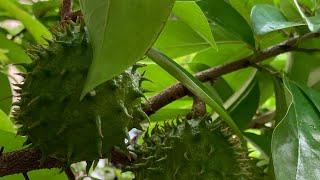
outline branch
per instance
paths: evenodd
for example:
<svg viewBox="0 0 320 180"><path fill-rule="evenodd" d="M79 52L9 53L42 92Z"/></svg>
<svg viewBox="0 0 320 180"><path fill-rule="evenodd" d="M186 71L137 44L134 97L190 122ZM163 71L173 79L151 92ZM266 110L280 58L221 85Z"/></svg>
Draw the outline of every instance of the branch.
<svg viewBox="0 0 320 180"><path fill-rule="evenodd" d="M233 62L223 65L222 65L197 73L196 77L203 82L212 80L217 78L222 75L241 69L246 68L254 64L283 53L295 50L298 46L298 42L305 40L318 37L320 36L319 32L315 33L309 33L302 36L298 37L291 38L284 42L277 45L264 50L259 53L260 54L251 55ZM37 150L33 149L22 149L24 150L13 151L15 152L3 153L0 157L0 177L13 174L19 173L23 173L38 169L42 169L59 168L63 167L64 163L54 159L49 159L42 163L40 163L41 156L41 152ZM164 90L164 91L153 97L148 100L144 110L148 115L151 115L161 108L170 103L178 99L183 97L189 93L187 89L180 83L178 83ZM112 159L121 161L121 164L129 164L132 160L126 156L116 151L112 151Z"/></svg>
<svg viewBox="0 0 320 180"><path fill-rule="evenodd" d="M199 72L195 75L200 81L204 82L215 79L225 74L249 67L253 64L258 63L267 59L278 55L284 53L289 52L295 50L298 46L299 42L309 39L319 37L320 33L316 32L317 33L308 33L302 36L296 37L291 38L279 44L266 49L262 51L257 54L253 54L238 60L222 65L217 66L204 71ZM144 110L148 115L153 115L156 111L170 103L183 97L189 93L187 89L181 83L177 83L168 88L156 95L152 97L147 101L145 105Z"/></svg>

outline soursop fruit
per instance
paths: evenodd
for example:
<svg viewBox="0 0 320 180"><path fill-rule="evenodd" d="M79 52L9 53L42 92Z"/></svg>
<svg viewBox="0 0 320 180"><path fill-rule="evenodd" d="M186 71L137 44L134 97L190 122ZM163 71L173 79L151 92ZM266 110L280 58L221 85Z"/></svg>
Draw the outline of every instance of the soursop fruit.
<svg viewBox="0 0 320 180"><path fill-rule="evenodd" d="M246 179L255 179L256 170L252 161L248 156L247 149L242 147L240 139L234 136L230 128L221 121L212 122L210 117L206 116L201 118L194 118L190 120L179 120L177 125L166 123L163 127L157 126L151 131L150 136L147 132L143 138L144 142L140 145L133 148L133 152L137 155L137 159L133 165L127 168L135 173L136 179L141 180L192 180L215 180L226 179L231 180Z"/></svg>
<svg viewBox="0 0 320 180"><path fill-rule="evenodd" d="M15 106L14 118L16 122L20 127L18 133L27 137L27 144L31 144L32 147L37 148L42 152L43 158L52 157L67 162L74 162L86 160L91 161L102 157L109 157L112 148L117 147L123 150L127 149L124 139L128 137L127 130L134 127L139 127L139 123L147 118L141 108L141 98L143 95L140 85L143 78L136 70L138 65L133 66L121 74L95 88L80 101L80 97L87 75L89 67L92 61L92 51L85 26L80 23L70 23L58 29L54 32L54 39L48 42L47 46L36 46L30 49L29 53L33 60L32 64L22 64L28 72L20 75L24 77L24 82L21 84L16 84L16 91L19 95L19 102L14 104Z"/></svg>

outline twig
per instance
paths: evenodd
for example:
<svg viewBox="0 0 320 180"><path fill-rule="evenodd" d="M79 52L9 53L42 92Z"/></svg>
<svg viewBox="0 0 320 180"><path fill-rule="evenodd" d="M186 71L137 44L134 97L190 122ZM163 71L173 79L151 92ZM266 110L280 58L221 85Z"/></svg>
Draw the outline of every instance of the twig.
<svg viewBox="0 0 320 180"><path fill-rule="evenodd" d="M252 120L249 126L249 128L259 128L263 127L266 123L270 122L275 116L275 111L269 111L259 116Z"/></svg>
<svg viewBox="0 0 320 180"><path fill-rule="evenodd" d="M0 149L0 157L1 157L4 151L4 147L2 146Z"/></svg>
<svg viewBox="0 0 320 180"><path fill-rule="evenodd" d="M195 117L204 117L202 116L206 115L207 111L205 102L202 101L199 97L195 96L193 98L193 104L191 113L187 114L187 119L191 119Z"/></svg>
<svg viewBox="0 0 320 180"><path fill-rule="evenodd" d="M71 167L68 167L65 171L65 173L67 176L69 180L76 180L76 178L73 172L72 171Z"/></svg>
<svg viewBox="0 0 320 180"><path fill-rule="evenodd" d="M30 180L30 179L27 173L22 173L25 180Z"/></svg>
<svg viewBox="0 0 320 180"><path fill-rule="evenodd" d="M234 71L248 67L254 63L258 63L271 57L287 52L294 50L297 46L298 42L309 39L319 37L320 33L318 32L306 34L300 37L295 37L291 38L284 42L277 45L264 50L259 54L255 55L251 55L233 62L223 65L222 65L197 73L196 77L203 82L208 81L215 79L220 76ZM37 150L33 149L22 149L24 150L13 151L15 152L4 153L0 158L0 177L17 173L28 172L32 170L41 169L59 168L63 167L64 163L54 159L49 159L42 163L40 163L41 156L41 152ZM174 101L185 96L189 91L185 88L179 83L168 88L159 94L151 98L146 105L144 109L147 114L150 115L156 112L157 110ZM132 159L124 158L120 158L122 162L118 162L123 164L130 163ZM112 158L116 159L120 152L112 152Z"/></svg>

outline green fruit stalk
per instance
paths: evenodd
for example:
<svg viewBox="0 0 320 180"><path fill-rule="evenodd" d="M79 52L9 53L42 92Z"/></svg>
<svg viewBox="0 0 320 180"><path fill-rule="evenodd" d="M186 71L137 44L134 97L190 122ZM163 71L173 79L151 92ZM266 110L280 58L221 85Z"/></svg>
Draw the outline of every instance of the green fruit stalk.
<svg viewBox="0 0 320 180"><path fill-rule="evenodd" d="M246 179L254 179L254 166L248 155L247 149L242 147L240 139L233 135L232 131L222 121L212 122L210 117L204 117L195 119L178 121L178 125L172 125L167 123L162 127L157 126L152 130L150 135L147 133L144 138L142 145L136 145L133 151L137 156L137 161L127 169L136 173L136 179L141 180L145 179L150 180L215 180L226 179L231 180Z"/></svg>
<svg viewBox="0 0 320 180"><path fill-rule="evenodd" d="M48 42L48 46L35 46L29 52L33 60L32 64L23 65L28 72L20 75L25 77L23 84L16 84L20 100L15 105L14 117L16 122L20 127L18 133L27 137L26 143L41 150L44 159L48 157L56 158L65 162L90 161L110 156L112 148L117 147L123 150L127 149L124 139L128 137L127 130L134 127L139 127L139 123L147 118L141 108L141 98L143 94L140 88L140 84L143 79L140 74L136 71L137 66L133 66L121 74L95 88L80 101L80 96L85 83L89 67L92 61L92 49L90 45L85 26L78 23L72 23L60 28L54 32L54 40Z"/></svg>

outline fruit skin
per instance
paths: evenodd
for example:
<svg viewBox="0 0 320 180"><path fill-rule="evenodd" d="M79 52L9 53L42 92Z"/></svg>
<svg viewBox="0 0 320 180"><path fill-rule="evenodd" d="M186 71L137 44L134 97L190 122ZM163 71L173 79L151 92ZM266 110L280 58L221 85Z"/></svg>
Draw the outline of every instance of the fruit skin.
<svg viewBox="0 0 320 180"><path fill-rule="evenodd" d="M48 47L39 46L35 46L28 51L33 60L32 64L23 64L28 73L19 74L25 78L23 84L17 84L16 92L19 94L19 102L15 104L15 112L13 113L16 124L20 126L18 134L27 136L27 144L33 147L41 150L44 159L48 157L56 158L64 162L92 161L102 157L109 157L112 147L118 147L124 151L127 149L123 139L128 138L127 129L134 127L139 128L139 123L147 118L141 108L141 98L143 94L140 88L140 84L143 79L137 71L135 66L128 69L120 75L102 84L89 93L80 102L80 95L85 82L88 70L92 60L92 51L87 34L85 26L80 23L71 23L59 28L54 32L54 40L48 42Z"/></svg>
<svg viewBox="0 0 320 180"><path fill-rule="evenodd" d="M140 180L144 179L151 180L195 180L236 179L256 179L254 167L251 160L248 156L247 149L240 145L240 141L222 121L212 122L210 116L206 116L201 118L194 118L190 120L178 120L177 125L166 123L163 127L157 126L151 131L150 135L146 133L143 144L134 146L133 152L137 155L137 159L133 165L127 168L135 173L136 179Z"/></svg>

